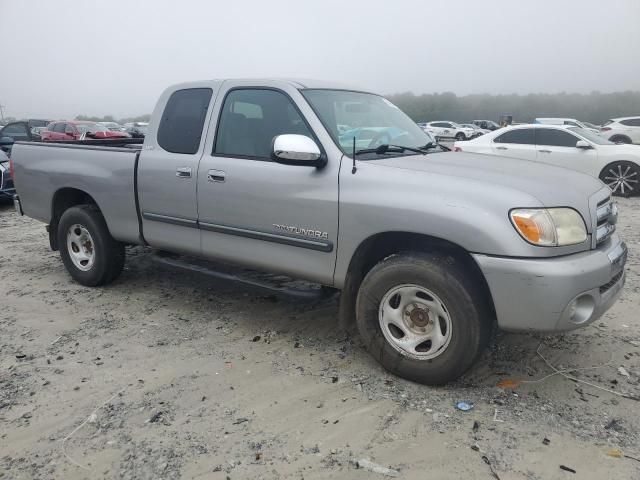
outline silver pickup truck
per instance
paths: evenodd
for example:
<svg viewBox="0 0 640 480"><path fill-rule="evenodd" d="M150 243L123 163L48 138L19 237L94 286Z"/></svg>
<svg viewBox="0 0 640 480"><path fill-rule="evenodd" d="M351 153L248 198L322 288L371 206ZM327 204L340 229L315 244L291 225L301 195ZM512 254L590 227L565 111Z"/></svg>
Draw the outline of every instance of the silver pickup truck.
<svg viewBox="0 0 640 480"><path fill-rule="evenodd" d="M513 159L466 153L438 153L430 138L398 108L379 95L319 82L272 80L218 80L183 84L168 88L159 99L142 148L16 142L13 151L16 209L48 225L51 248L60 251L64 265L75 280L90 287L112 282L124 268L126 244L134 244L286 274L341 290L341 321L354 321L370 353L389 371L420 383L441 384L461 376L482 353L495 326L512 331L561 332L589 324L601 316L617 299L625 280L626 247L614 230L618 212L607 188L597 179L569 170Z"/></svg>

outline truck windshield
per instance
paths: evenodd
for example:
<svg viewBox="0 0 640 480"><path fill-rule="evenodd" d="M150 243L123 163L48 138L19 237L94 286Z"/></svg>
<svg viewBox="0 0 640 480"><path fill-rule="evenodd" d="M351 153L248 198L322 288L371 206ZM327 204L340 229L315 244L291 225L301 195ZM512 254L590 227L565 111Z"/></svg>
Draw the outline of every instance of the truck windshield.
<svg viewBox="0 0 640 480"><path fill-rule="evenodd" d="M308 89L301 92L310 104L341 150L348 155L352 154L355 139L355 150L371 150L384 145L391 145L416 149L423 148L434 141L419 126L397 107L383 97L373 94L351 91L319 89ZM388 156L393 152L397 153L397 149L383 149L366 153L373 158ZM417 152L401 151L401 155L418 154Z"/></svg>

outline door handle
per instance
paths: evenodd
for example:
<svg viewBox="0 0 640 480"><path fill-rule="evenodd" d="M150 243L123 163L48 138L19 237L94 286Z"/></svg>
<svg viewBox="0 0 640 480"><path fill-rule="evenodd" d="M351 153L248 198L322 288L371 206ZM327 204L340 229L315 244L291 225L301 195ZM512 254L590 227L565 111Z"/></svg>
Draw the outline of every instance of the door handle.
<svg viewBox="0 0 640 480"><path fill-rule="evenodd" d="M192 169L189 167L178 167L176 171L176 176L182 178L190 178L192 173Z"/></svg>
<svg viewBox="0 0 640 480"><path fill-rule="evenodd" d="M216 182L221 183L225 182L226 178L226 174L224 171L211 169L208 172L207 178L209 182Z"/></svg>
<svg viewBox="0 0 640 480"><path fill-rule="evenodd" d="M539 150L540 153L552 153L552 151L548 150Z"/></svg>
<svg viewBox="0 0 640 480"><path fill-rule="evenodd" d="M499 146L495 148L498 150L507 150L508 148L503 146Z"/></svg>

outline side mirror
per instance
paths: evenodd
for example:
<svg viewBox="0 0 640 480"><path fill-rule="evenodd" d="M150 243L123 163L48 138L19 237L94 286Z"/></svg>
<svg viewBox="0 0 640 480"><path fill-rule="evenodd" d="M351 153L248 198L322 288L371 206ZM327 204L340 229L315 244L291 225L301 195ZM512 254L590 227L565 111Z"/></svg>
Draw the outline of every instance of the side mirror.
<svg viewBox="0 0 640 480"><path fill-rule="evenodd" d="M576 148L581 149L587 150L588 149L592 149L593 147L587 142L583 140L578 140L576 143Z"/></svg>
<svg viewBox="0 0 640 480"><path fill-rule="evenodd" d="M15 140L11 137L4 136L6 137L0 137L0 146L9 146L13 145L14 141Z"/></svg>
<svg viewBox="0 0 640 480"><path fill-rule="evenodd" d="M326 160L323 156L316 142L307 136L295 134L283 134L275 137L273 141L271 157L275 161L279 163L291 165L308 166L321 167L326 164Z"/></svg>

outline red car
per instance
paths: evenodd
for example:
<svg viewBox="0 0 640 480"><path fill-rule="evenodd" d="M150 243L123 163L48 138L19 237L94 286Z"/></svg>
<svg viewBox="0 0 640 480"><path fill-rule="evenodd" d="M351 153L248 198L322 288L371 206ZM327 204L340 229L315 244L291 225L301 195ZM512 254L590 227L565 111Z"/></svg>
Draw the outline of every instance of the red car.
<svg viewBox="0 0 640 480"><path fill-rule="evenodd" d="M43 141L64 140L102 139L111 138L127 138L131 137L128 133L119 131L111 131L103 125L94 122L80 121L57 121L49 124L45 130L41 131L40 135Z"/></svg>

